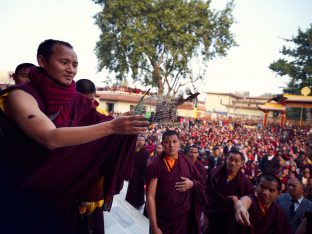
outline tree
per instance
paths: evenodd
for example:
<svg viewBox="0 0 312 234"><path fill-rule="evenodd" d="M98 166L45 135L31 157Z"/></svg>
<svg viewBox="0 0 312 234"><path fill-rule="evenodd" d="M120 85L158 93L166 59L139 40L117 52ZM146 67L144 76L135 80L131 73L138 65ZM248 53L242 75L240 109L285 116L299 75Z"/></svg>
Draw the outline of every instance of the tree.
<svg viewBox="0 0 312 234"><path fill-rule="evenodd" d="M289 76L290 80L286 88L283 89L284 92L294 94L300 94L302 88L306 86L312 88L312 23L309 28L304 32L299 27L297 36L290 39L285 39L286 42L289 42L294 44L293 48L289 47L283 46L281 52L288 60L284 58L278 60L270 64L269 68L276 72L280 76ZM296 117L297 119L301 112L292 108L287 110L287 115ZM305 109L306 117L309 120L311 120L311 113L310 109Z"/></svg>
<svg viewBox="0 0 312 234"><path fill-rule="evenodd" d="M274 71L277 75L282 76L289 76L290 80L287 86L283 91L289 93L296 94L300 94L301 89L306 86L311 87L312 85L312 23L309 28L304 32L299 28L297 36L290 39L285 39L286 42L290 42L294 44L294 48L283 46L281 53L289 59L282 58L270 64L269 68Z"/></svg>
<svg viewBox="0 0 312 234"><path fill-rule="evenodd" d="M202 78L202 74L193 77L191 66L192 58L201 57L205 63L217 56L226 56L227 50L236 44L230 29L234 21L232 14L234 5L232 1L227 4L223 11L210 10L210 1L196 0L92 0L97 4L103 5L103 10L94 17L101 31L100 39L96 45L95 51L99 61L98 70L105 68L116 73L118 79L125 79L130 73L134 80L144 85L158 88L158 95L163 95L165 91L167 96L176 94L180 87L188 83Z"/></svg>

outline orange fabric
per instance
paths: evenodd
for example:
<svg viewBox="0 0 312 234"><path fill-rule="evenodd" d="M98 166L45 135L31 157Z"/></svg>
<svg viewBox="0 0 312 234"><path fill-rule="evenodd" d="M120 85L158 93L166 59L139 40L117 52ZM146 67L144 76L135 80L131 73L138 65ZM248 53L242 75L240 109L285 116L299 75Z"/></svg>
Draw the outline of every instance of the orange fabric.
<svg viewBox="0 0 312 234"><path fill-rule="evenodd" d="M173 159L166 156L164 158L165 165L166 165L169 172L170 172L174 165L177 159L174 159L173 157Z"/></svg>
<svg viewBox="0 0 312 234"><path fill-rule="evenodd" d="M265 216L266 215L269 208L266 207L265 204L261 203L258 199L256 195L257 201L258 202L262 215Z"/></svg>
<svg viewBox="0 0 312 234"><path fill-rule="evenodd" d="M235 178L236 175L230 175L228 176L227 177L227 183L231 181L231 180Z"/></svg>
<svg viewBox="0 0 312 234"><path fill-rule="evenodd" d="M79 207L79 214L81 215L86 214L90 215L96 208L101 208L103 206L104 202L104 200L98 200L100 201L90 202L82 202Z"/></svg>
<svg viewBox="0 0 312 234"><path fill-rule="evenodd" d="M0 108L4 113L5 105L5 97L10 93L8 92L5 93L0 96Z"/></svg>

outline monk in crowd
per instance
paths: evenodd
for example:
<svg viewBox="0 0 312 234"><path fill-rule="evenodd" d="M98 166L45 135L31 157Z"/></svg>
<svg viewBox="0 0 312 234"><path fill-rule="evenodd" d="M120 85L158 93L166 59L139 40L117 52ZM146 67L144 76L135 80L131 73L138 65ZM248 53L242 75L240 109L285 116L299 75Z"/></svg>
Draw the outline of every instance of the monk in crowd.
<svg viewBox="0 0 312 234"><path fill-rule="evenodd" d="M196 234L200 233L200 216L203 206L206 202L205 191L205 183L203 178L199 173L193 162L179 151L180 145L180 139L178 133L169 129L163 134L162 141L164 152L159 156L157 156L149 161L146 172L147 196L147 208L151 231L155 234L165 233L180 234Z"/></svg>

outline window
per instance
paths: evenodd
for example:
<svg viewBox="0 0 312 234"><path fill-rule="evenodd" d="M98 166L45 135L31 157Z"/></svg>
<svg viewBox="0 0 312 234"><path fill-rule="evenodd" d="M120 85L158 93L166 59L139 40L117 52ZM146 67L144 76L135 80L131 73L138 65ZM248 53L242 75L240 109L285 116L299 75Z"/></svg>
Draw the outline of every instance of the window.
<svg viewBox="0 0 312 234"><path fill-rule="evenodd" d="M107 108L108 112L114 112L114 103L107 103Z"/></svg>

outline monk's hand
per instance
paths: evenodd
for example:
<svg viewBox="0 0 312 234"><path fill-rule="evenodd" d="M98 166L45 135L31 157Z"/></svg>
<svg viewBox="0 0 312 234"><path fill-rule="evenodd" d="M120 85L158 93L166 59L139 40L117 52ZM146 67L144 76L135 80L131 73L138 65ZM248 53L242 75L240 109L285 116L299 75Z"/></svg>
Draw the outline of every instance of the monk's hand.
<svg viewBox="0 0 312 234"><path fill-rule="evenodd" d="M160 228L157 227L155 231L151 232L154 234L163 234L163 233Z"/></svg>
<svg viewBox="0 0 312 234"><path fill-rule="evenodd" d="M148 128L149 124L149 123L145 118L144 116L140 115L132 115L132 114L128 112L129 113L125 113L110 121L111 129L110 127L111 133L111 134L130 135L140 134L144 134Z"/></svg>
<svg viewBox="0 0 312 234"><path fill-rule="evenodd" d="M233 200L233 204L234 203L238 201L238 197L236 196L227 196L227 198L229 198L232 202Z"/></svg>
<svg viewBox="0 0 312 234"><path fill-rule="evenodd" d="M242 225L250 226L249 216L249 212L248 211L241 202L239 199L236 203L235 201L234 209L235 207L235 218L237 222L238 223Z"/></svg>
<svg viewBox="0 0 312 234"><path fill-rule="evenodd" d="M181 179L182 181L177 182L175 185L176 190L180 192L184 192L187 191L193 187L194 183L193 181L185 177L182 177L181 175Z"/></svg>

